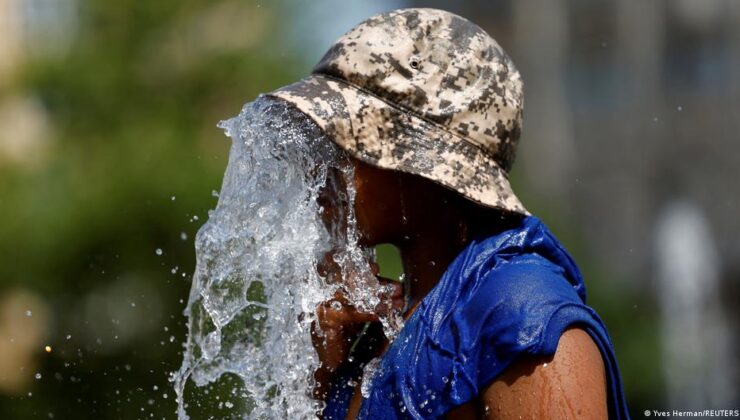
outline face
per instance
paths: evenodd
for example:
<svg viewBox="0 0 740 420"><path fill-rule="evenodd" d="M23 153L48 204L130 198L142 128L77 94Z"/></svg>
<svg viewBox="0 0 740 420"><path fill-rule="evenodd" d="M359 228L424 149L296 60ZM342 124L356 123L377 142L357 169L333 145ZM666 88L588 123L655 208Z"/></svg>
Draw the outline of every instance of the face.
<svg viewBox="0 0 740 420"><path fill-rule="evenodd" d="M403 174L395 171L386 170L375 167L353 158L354 170L354 183L356 191L355 202L355 212L362 245L371 246L381 243L393 243L403 236L407 221L405 197L403 185Z"/></svg>
<svg viewBox="0 0 740 420"><path fill-rule="evenodd" d="M318 200L321 210L322 221L334 239L333 248L328 251L318 266L319 273L330 282L345 282L345 271L337 264L337 256L342 261L347 256L341 256L347 241L357 240L356 244L362 249L368 250L377 244L392 241L399 230L397 226L402 217L401 207L398 203L398 176L395 172L378 169L351 158L352 171L348 171L353 177L348 178L345 171L338 169L332 170L328 175L326 184L319 193ZM372 260L371 254L366 254L367 260L359 265L369 267L377 276L377 266ZM351 198L348 193L347 182L351 182L354 190L354 207L350 209ZM348 221L354 219L356 236L347 231ZM354 217L351 219L350 210L354 210Z"/></svg>
<svg viewBox="0 0 740 420"><path fill-rule="evenodd" d="M407 223L405 196L403 189L404 177L400 172L381 169L351 158L355 176L352 180L355 190L355 204L354 208L359 236L360 245L370 247L380 243L395 242L404 235L404 228ZM345 231L347 218L347 207L349 203L349 198L346 194L346 180L341 172L337 171L330 174L327 186L320 192L319 203L322 208L322 218L328 229L337 232Z"/></svg>
<svg viewBox="0 0 740 420"><path fill-rule="evenodd" d="M467 225L463 226L465 214L460 204L461 200L451 191L423 178L398 171L384 170L352 158L354 176L351 180L355 189L354 210L358 236L358 245L363 248L370 248L380 244L389 243L397 246L402 252L422 243L427 252L437 247L454 250L466 240ZM321 194L320 203L323 209L324 223L341 238L346 231L347 207L351 201L346 198L346 179L338 172ZM334 263L335 249L327 254L319 269L321 274L342 281L331 274L340 272Z"/></svg>
<svg viewBox="0 0 740 420"><path fill-rule="evenodd" d="M360 236L360 244L364 246L372 246L382 243L391 243L399 245L409 238L423 234L425 230L438 228L452 217L458 215L451 192L423 178L397 171L382 169L352 158L350 159L354 168L355 206L355 215ZM335 205L347 205L349 200L323 199L325 211L336 218L338 210Z"/></svg>

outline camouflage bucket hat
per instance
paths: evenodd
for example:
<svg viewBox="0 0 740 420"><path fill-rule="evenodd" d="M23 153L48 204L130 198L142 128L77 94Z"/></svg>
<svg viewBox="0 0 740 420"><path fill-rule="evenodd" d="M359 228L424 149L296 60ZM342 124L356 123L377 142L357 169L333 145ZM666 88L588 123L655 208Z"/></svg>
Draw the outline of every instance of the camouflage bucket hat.
<svg viewBox="0 0 740 420"><path fill-rule="evenodd" d="M527 214L526 210L512 191L508 178L520 132L523 102L523 88L520 75L502 48L481 28L459 16L436 9L403 9L374 16L353 28L333 45L307 78L268 94L292 103L309 116L341 147L358 159L381 168L397 170L421 176L445 186L482 205Z"/></svg>

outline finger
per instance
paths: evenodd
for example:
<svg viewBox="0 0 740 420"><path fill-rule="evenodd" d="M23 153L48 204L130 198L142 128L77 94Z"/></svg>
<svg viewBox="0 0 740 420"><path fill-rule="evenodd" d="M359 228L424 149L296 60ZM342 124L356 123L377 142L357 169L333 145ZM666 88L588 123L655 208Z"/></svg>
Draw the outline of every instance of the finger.
<svg viewBox="0 0 740 420"><path fill-rule="evenodd" d="M370 268L372 273L374 276L378 276L380 271L380 268L377 262L372 261L368 264L370 264Z"/></svg>
<svg viewBox="0 0 740 420"><path fill-rule="evenodd" d="M403 282L392 280L388 278L378 276L379 283L383 286L385 290L383 294L390 297L403 296L404 292L404 286Z"/></svg>
<svg viewBox="0 0 740 420"><path fill-rule="evenodd" d="M391 310L403 310L405 303L405 296L403 283L385 278L379 277L380 283L384 285L384 290L379 297L381 301L378 310L380 312L386 313Z"/></svg>
<svg viewBox="0 0 740 420"><path fill-rule="evenodd" d="M341 280L340 276L341 270L334 258L336 251L332 250L324 254L323 258L318 262L317 267L317 271L321 277L324 277L329 283L333 283L337 282Z"/></svg>
<svg viewBox="0 0 740 420"><path fill-rule="evenodd" d="M342 321L344 323L353 324L377 321L379 319L377 313L360 311L354 306L345 302L343 303L335 300L335 301L328 302L329 309L327 309L329 316Z"/></svg>
<svg viewBox="0 0 740 420"><path fill-rule="evenodd" d="M349 327L358 324L377 321L379 319L376 313L363 312L358 310L353 305L349 304L344 296L340 295L336 298L322 303L317 307L316 314L322 328L337 328L345 326Z"/></svg>

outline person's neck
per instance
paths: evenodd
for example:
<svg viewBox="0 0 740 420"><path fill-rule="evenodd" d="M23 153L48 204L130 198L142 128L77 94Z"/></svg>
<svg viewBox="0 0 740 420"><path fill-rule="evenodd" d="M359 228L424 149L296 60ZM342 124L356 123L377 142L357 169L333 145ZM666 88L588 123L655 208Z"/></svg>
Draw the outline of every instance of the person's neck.
<svg viewBox="0 0 740 420"><path fill-rule="evenodd" d="M504 226L488 221L484 223L457 222L453 223L447 222L428 229L424 229L412 235L399 246L401 253L405 276L405 285L409 302L409 308L414 308L437 284L448 267L464 248L469 245L472 239L487 237L500 231ZM461 233L461 229L465 229L465 233Z"/></svg>
<svg viewBox="0 0 740 420"><path fill-rule="evenodd" d="M413 307L424 298L439 281L447 268L455 258L470 241L461 240L459 233L445 232L440 232L441 229L433 232L426 232L417 234L403 244L400 248L405 274L405 284L409 301L409 307Z"/></svg>

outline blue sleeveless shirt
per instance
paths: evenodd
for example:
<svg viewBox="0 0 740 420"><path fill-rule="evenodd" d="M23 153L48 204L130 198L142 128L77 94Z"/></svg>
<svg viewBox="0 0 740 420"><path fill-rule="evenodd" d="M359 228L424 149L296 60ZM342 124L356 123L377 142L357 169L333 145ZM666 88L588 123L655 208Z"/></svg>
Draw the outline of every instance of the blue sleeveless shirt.
<svg viewBox="0 0 740 420"><path fill-rule="evenodd" d="M586 294L582 276L573 260L542 222L534 216L523 218L522 226L479 241L472 241L450 265L437 285L422 301L380 360L373 372L363 379L368 390L364 396L358 419L438 419L454 408L474 399L521 355L550 356L555 353L560 336L568 327L576 325L588 333L600 349L606 370L609 417L615 419L629 419L615 355L605 327L593 309L585 305ZM323 418L334 420L344 419L353 391L347 380L340 379L332 387ZM350 375L358 373L359 366L343 371Z"/></svg>

